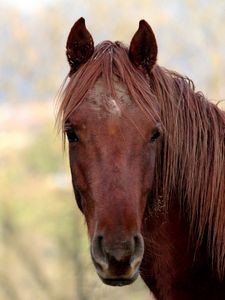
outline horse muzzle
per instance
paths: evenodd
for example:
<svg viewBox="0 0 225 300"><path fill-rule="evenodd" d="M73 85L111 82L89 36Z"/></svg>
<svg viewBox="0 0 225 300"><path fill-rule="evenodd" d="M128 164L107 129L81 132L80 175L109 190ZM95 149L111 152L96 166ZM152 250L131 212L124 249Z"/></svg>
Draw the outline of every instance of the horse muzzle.
<svg viewBox="0 0 225 300"><path fill-rule="evenodd" d="M114 286L121 286L130 284L135 281L138 276L139 272L139 268L143 257L144 251L144 243L141 234L134 234L131 238L127 239L113 240L108 241L103 235L95 235L92 241L91 250L91 256L97 272L102 281L106 284Z"/></svg>

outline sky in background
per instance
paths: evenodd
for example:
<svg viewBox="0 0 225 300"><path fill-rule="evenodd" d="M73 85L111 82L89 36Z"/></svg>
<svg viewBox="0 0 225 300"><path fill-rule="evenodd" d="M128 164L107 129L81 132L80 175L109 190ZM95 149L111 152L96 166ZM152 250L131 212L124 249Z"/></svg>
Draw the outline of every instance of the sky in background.
<svg viewBox="0 0 225 300"><path fill-rule="evenodd" d="M47 4L55 2L56 1L50 0L2 0L2 3L4 3L11 6L16 8L20 10L25 13L31 13L33 12L42 6Z"/></svg>

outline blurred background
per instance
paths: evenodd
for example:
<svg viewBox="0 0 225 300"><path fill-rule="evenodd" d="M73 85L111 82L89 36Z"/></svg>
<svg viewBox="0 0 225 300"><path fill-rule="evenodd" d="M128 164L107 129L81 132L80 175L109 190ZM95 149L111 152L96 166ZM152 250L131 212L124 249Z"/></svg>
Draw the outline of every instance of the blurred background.
<svg viewBox="0 0 225 300"><path fill-rule="evenodd" d="M87 25L97 43L104 39L121 40L128 44L138 26L138 21L143 18L151 24L157 37L159 48L158 63L188 76L195 82L197 90L202 90L210 100L217 102L225 97L225 17L225 0L172 0L168 1L138 0L103 0L32 0L0 0L0 300L27 300L31 299L50 300L139 299L146 300L150 298L149 292L140 280L131 286L122 288L108 287L102 284L96 275L90 259L86 228L83 218L75 204L70 179L67 154L63 153L61 139L54 127L56 110L55 101L59 89L69 69L65 57L65 46L67 35L75 20L81 16L85 17Z"/></svg>

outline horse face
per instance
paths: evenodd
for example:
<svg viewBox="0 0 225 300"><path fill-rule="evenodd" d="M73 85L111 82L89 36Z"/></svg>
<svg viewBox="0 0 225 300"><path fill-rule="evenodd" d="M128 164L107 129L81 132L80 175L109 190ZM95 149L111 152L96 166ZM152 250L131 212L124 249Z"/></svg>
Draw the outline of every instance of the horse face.
<svg viewBox="0 0 225 300"><path fill-rule="evenodd" d="M148 194L151 189L153 178L157 143L156 140L160 134L157 124L145 116L143 112L130 98L125 86L115 79L114 83L116 94L115 99L106 95L103 78L99 78L94 86L88 93L85 100L70 117L66 122L69 145L69 151L72 180L77 202L85 216L91 243L91 255L98 274L105 283L112 285L122 285L129 284L136 279L144 251L143 239L140 231Z"/></svg>

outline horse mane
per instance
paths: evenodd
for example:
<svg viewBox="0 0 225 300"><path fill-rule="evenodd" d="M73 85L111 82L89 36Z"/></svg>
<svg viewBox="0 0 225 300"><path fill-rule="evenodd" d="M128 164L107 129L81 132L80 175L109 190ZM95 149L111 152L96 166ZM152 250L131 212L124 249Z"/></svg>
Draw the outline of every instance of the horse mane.
<svg viewBox="0 0 225 300"><path fill-rule="evenodd" d="M165 129L160 156L158 154L155 181L155 197L163 199L168 206L172 198L179 199L182 210L188 218L192 239L196 244L196 250L200 247L206 237L209 254L212 258L212 263L220 279L224 278L225 268L225 219L224 215L225 211L225 113L215 105L206 100L203 94L195 91L194 83L188 78L180 75L172 71L156 66L152 73L151 80L151 87L160 104L161 114L161 121Z"/></svg>
<svg viewBox="0 0 225 300"><path fill-rule="evenodd" d="M63 127L70 116L85 99L88 92L101 75L104 79L107 95L115 96L113 76L117 76L127 87L132 100L136 102L147 116L161 122L163 127L163 135L157 156L155 179L152 193L156 200L162 198L167 209L173 198L179 199L182 210L187 217L190 225L190 234L198 250L206 236L208 249L214 267L220 279L224 278L225 268L225 220L224 216L225 210L225 142L224 136L225 130L225 113L211 103L199 92L195 92L194 84L190 79L156 65L147 77L139 70L133 66L128 57L128 50L122 43L106 41L96 46L94 53L89 61L78 69L71 77L62 94L62 100L60 105L57 119Z"/></svg>

